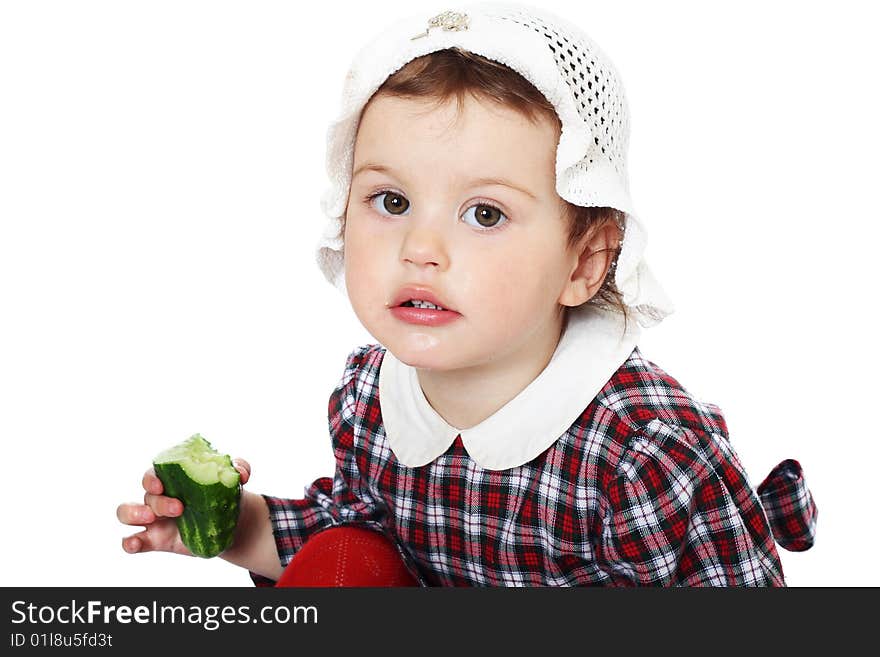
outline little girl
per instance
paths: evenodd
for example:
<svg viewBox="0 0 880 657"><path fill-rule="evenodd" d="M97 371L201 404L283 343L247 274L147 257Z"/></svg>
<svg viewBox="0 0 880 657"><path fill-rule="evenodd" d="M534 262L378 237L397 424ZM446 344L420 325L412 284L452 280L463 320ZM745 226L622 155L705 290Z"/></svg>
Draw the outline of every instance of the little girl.
<svg viewBox="0 0 880 657"><path fill-rule="evenodd" d="M638 346L641 330L656 324L672 311L670 303L642 257L647 236L629 198L626 163L629 122L623 89L613 65L584 33L557 17L524 5L481 3L457 10L399 20L359 52L345 82L342 113L329 129L327 163L332 185L321 201L329 222L317 255L323 273L347 295L359 320L379 344L364 345L351 352L329 404L329 424L337 466L333 477L316 479L302 499L291 500L245 492L235 544L221 556L248 569L257 584L275 583L309 538L325 529L351 524L373 529L393 539L413 576L428 586L639 585L786 585L774 542L789 550L805 550L813 544L817 511L797 460L783 461L754 492L732 445L719 407L696 400L673 378L643 356ZM161 483L148 471L144 504L120 505L119 519L147 529L122 541L126 551L167 550L186 553L173 524L181 503L162 495ZM250 467L238 462L245 482Z"/></svg>

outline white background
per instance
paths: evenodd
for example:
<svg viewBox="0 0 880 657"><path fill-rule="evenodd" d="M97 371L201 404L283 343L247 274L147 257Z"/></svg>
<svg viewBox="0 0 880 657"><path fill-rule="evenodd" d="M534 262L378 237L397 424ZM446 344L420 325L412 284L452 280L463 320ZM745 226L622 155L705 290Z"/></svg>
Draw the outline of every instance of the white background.
<svg viewBox="0 0 880 657"><path fill-rule="evenodd" d="M120 539L133 531L115 520L117 504L141 497L140 477L158 451L196 432L254 465L249 490L296 498L313 479L333 472L326 420L327 401L352 347L374 341L314 264L313 247L321 230L325 127L337 112L342 80L356 49L391 19L421 3L374 0L370 2L28 2L0 3L0 433L4 457L0 581L4 585L250 585L246 572L229 564L164 554L127 555ZM609 54L622 75L632 114L631 187L637 211L650 231L649 261L678 308L663 324L644 333L642 351L700 398L722 406L735 445L754 485L782 458L799 458L819 507L818 541L808 553L780 552L790 586L880 585L874 559L880 539L876 517L878 362L876 354L877 127L875 23L862 2L559 2L541 4L583 27ZM437 12L456 5L422 3Z"/></svg>

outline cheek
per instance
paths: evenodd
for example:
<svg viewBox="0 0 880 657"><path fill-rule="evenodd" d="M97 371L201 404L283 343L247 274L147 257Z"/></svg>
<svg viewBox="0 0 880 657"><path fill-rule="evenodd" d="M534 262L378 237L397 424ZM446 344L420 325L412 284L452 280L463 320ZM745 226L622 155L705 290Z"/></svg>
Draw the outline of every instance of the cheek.
<svg viewBox="0 0 880 657"><path fill-rule="evenodd" d="M344 235L344 258L346 286L351 302L356 308L367 299L372 303L376 296L384 293L383 281L386 273L388 258L388 241L379 238L369 227L369 222L359 221L356 217L346 221L346 227Z"/></svg>
<svg viewBox="0 0 880 657"><path fill-rule="evenodd" d="M561 271L559 262L544 250L523 245L512 254L506 249L495 252L490 250L474 254L468 268L467 284L470 298L481 299L480 307L498 317L505 317L510 319L526 317L546 312L554 307L558 297Z"/></svg>
<svg viewBox="0 0 880 657"><path fill-rule="evenodd" d="M371 279L373 275L370 268L371 260L365 256L365 242L362 233L350 219L346 221L346 229L344 235L344 261L346 286L352 303L356 305L364 288L369 289L365 283Z"/></svg>

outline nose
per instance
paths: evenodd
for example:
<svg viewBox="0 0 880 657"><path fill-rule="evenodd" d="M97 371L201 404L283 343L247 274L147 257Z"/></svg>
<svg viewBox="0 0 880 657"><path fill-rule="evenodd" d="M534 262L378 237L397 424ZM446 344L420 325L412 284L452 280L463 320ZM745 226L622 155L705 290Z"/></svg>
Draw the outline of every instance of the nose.
<svg viewBox="0 0 880 657"><path fill-rule="evenodd" d="M415 219L408 224L401 247L400 258L402 262L420 267L432 267L442 270L448 269L449 259L447 238L438 222L426 218L423 220Z"/></svg>

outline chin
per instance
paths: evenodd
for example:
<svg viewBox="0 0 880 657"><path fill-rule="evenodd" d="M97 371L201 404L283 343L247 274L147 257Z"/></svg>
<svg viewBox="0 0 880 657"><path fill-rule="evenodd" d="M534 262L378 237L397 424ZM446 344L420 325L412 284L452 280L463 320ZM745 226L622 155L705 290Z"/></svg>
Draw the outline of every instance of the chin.
<svg viewBox="0 0 880 657"><path fill-rule="evenodd" d="M445 353L438 339L433 336L421 334L422 336L409 336L404 339L397 339L388 344L383 343L394 356L398 360L407 365L418 369L441 370L453 369L455 364L450 361L450 354Z"/></svg>

